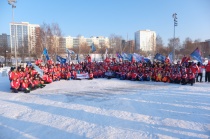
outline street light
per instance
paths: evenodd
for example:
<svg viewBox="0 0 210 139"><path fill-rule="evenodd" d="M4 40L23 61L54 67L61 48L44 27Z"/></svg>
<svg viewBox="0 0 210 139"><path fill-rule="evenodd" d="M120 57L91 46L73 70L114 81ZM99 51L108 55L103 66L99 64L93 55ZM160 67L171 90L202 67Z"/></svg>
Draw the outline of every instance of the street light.
<svg viewBox="0 0 210 139"><path fill-rule="evenodd" d="M17 58L16 45L16 29L14 27L14 8L16 8L15 3L18 1L14 0L8 0L8 4L11 5L12 5L12 20L14 31L14 42L15 46L14 44L15 50L15 63L17 69Z"/></svg>
<svg viewBox="0 0 210 139"><path fill-rule="evenodd" d="M8 51L6 49L5 51L5 67L6 65L6 60Z"/></svg>
<svg viewBox="0 0 210 139"><path fill-rule="evenodd" d="M173 46L173 62L175 59L175 27L178 26L177 18L177 14L175 12L172 16L174 20L174 33Z"/></svg>

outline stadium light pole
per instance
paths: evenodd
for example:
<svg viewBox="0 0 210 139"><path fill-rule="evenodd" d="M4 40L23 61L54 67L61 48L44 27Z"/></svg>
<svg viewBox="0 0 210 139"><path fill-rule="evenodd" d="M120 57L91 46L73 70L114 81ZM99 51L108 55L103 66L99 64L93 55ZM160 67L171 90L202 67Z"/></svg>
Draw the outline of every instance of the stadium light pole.
<svg viewBox="0 0 210 139"><path fill-rule="evenodd" d="M15 51L14 49L15 53L15 65L17 69L17 58L16 45L16 29L14 27L14 8L16 8L15 3L18 1L14 0L8 0L8 4L11 5L12 5L12 23L14 30L14 43Z"/></svg>
<svg viewBox="0 0 210 139"><path fill-rule="evenodd" d="M175 61L175 27L178 26L177 19L177 14L175 12L172 16L174 20L174 33L173 46L173 61Z"/></svg>

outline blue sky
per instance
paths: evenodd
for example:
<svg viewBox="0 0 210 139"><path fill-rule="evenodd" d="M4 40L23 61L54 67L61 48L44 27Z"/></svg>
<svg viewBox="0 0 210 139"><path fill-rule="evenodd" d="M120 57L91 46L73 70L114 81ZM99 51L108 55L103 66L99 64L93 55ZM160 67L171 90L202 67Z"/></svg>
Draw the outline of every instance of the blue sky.
<svg viewBox="0 0 210 139"><path fill-rule="evenodd" d="M173 37L173 21L172 14L176 11L178 19L178 25L176 28L176 36L180 38L182 43L186 37L190 37L192 39L199 39L203 41L210 38L210 0L138 0L17 0L16 6L17 7L14 12L14 18L16 22L20 22L24 21L32 24L53 23L58 23L64 36L73 36L82 35L86 37L95 36L104 36L108 37L112 34L120 35L125 39L127 39L127 33L129 39L134 39L134 31L149 29L154 31L163 38L165 46L168 42L168 39ZM0 34L5 33L9 34L9 24L12 20L12 9L6 0L0 0Z"/></svg>

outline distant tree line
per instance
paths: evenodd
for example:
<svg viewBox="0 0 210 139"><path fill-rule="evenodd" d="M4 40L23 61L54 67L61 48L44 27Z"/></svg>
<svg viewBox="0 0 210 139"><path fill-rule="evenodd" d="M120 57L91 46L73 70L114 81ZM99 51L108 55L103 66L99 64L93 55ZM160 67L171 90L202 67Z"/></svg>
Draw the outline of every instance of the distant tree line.
<svg viewBox="0 0 210 139"><path fill-rule="evenodd" d="M179 38L172 38L168 39L168 43L166 46L163 42L161 36L157 35L156 40L156 48L152 48L152 50L148 51L136 50L135 45L135 41L131 40L125 41L122 36L114 34L109 35L109 48L107 44L101 43L99 45L95 45L96 49L95 53L103 55L107 48L108 54L125 53L136 53L145 56L153 56L157 53L167 56L172 50L175 45L175 49L176 59L180 59L184 55L190 55L197 47L200 49L202 57L208 57L210 50L209 46L202 42L198 39L194 40L188 37L181 43ZM31 37L23 39L22 45L17 50L17 56L23 59L26 57L40 58L44 58L42 53L44 48L47 48L49 54L51 58L55 60L56 55L66 55L66 49L63 40L64 40L63 35L61 29L57 23L48 24L44 22L40 27L36 29L36 41L35 47L30 48L32 42L33 42ZM76 54L83 54L84 56L88 55L91 51L91 47L85 42L79 44L79 46L71 48ZM8 58L15 55L11 53L6 42L0 44L0 55L5 57L6 50L8 50L7 57Z"/></svg>

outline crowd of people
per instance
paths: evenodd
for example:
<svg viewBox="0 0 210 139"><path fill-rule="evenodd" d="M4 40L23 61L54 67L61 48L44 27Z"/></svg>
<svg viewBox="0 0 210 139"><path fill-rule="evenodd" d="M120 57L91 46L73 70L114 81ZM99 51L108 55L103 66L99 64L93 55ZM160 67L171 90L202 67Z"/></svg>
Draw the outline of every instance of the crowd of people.
<svg viewBox="0 0 210 139"><path fill-rule="evenodd" d="M123 61L121 60L117 61L116 58L111 59L107 58L102 62L91 62L91 58L89 55L86 60L86 61L75 64L73 63L70 64L66 63L65 64L55 63L51 60L49 60L45 63L41 60L37 59L34 64L39 67L43 71L43 75L41 75L36 71L32 65L26 65L26 67L22 67L12 68L9 73L9 79L11 84L11 88L12 92L17 93L21 91L28 93L32 90L45 87L46 84L61 80L78 80L77 75L79 74L88 73L88 79L99 78L106 78L110 79L113 78L117 78L121 80L144 81L150 81L181 84L184 85L188 84L192 85L197 82L202 82L203 70L206 70L205 81L210 83L210 60L207 65L202 65L201 63L187 62L179 62L176 64L170 64L170 62L166 61L164 63L158 62L151 63L151 62L146 63L142 62L130 61Z"/></svg>

